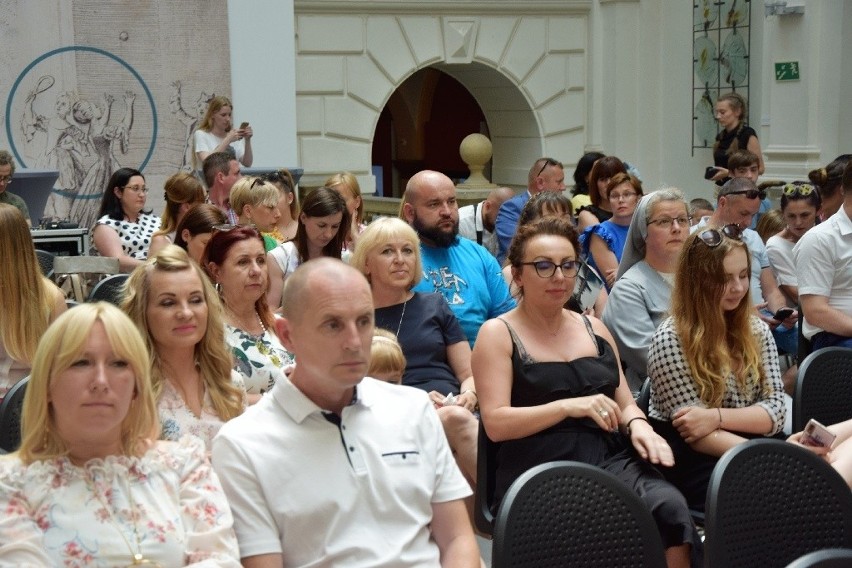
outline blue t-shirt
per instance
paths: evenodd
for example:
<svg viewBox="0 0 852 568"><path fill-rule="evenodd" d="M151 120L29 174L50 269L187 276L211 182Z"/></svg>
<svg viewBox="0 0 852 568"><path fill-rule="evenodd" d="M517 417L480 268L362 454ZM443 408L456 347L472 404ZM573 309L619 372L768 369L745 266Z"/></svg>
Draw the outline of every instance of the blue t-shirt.
<svg viewBox="0 0 852 568"><path fill-rule="evenodd" d="M458 320L472 347L483 323L506 312L515 307L515 303L501 274L501 270L495 258L483 247L470 240L457 237L450 247L435 247L421 244L421 252L423 268L423 279L412 289L417 292L437 292L442 294Z"/></svg>
<svg viewBox="0 0 852 568"><path fill-rule="evenodd" d="M618 225L610 220L598 224L587 228L580 236L580 241L583 257L589 265L593 267L599 274L603 275L590 253L591 235L594 234L603 239L607 246L615 255L620 264L624 247L626 242L629 226ZM607 291L611 291L609 285L607 285Z"/></svg>

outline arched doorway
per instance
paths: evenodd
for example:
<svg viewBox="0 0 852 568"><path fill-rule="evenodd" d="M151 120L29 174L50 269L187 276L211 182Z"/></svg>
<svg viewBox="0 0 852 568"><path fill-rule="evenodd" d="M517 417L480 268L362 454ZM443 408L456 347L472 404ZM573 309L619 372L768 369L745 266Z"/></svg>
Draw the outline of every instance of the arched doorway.
<svg viewBox="0 0 852 568"><path fill-rule="evenodd" d="M377 178L377 188L383 188L379 194L388 197L400 197L408 178L419 170L430 169L441 171L456 181L464 179L469 173L459 154L459 146L464 137L472 133L490 134L484 113L471 93L460 82L441 70L430 67L416 72L403 82L390 97L380 115L373 140L372 157L373 170Z"/></svg>

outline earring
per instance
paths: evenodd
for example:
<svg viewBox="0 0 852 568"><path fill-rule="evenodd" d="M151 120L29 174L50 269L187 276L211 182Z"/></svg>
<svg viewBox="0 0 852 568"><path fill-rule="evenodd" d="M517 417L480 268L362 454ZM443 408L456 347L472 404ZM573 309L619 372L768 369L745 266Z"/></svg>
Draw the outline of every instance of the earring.
<svg viewBox="0 0 852 568"><path fill-rule="evenodd" d="M221 290L221 286L219 282L216 282L214 285L214 289L216 290L217 294L221 296L222 292Z"/></svg>

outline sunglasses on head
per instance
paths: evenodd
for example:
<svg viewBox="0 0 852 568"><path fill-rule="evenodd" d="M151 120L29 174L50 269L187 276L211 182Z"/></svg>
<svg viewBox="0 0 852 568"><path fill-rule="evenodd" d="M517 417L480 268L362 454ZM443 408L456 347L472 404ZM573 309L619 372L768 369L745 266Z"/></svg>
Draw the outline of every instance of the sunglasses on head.
<svg viewBox="0 0 852 568"><path fill-rule="evenodd" d="M743 190L739 191L735 191L724 194L725 195L744 195L746 198L751 199L759 198L761 200L765 199L767 195L764 190Z"/></svg>
<svg viewBox="0 0 852 568"><path fill-rule="evenodd" d="M544 163L541 168L536 175L536 177L540 176L546 168L546 167L551 166L555 166L560 164L560 162L551 158L542 158L544 159Z"/></svg>
<svg viewBox="0 0 852 568"><path fill-rule="evenodd" d="M782 190L783 194L789 197L797 195L807 197L818 190L812 185L807 183L800 183L794 182L785 185Z"/></svg>
<svg viewBox="0 0 852 568"><path fill-rule="evenodd" d="M728 224L719 229L715 228L710 228L699 231L695 242L701 241L710 248L714 248L720 245L726 236L727 237L741 242L743 230L737 224Z"/></svg>
<svg viewBox="0 0 852 568"><path fill-rule="evenodd" d="M257 231L256 225L252 224L216 224L211 227L213 234L220 232L229 232L235 229L240 228L249 228Z"/></svg>

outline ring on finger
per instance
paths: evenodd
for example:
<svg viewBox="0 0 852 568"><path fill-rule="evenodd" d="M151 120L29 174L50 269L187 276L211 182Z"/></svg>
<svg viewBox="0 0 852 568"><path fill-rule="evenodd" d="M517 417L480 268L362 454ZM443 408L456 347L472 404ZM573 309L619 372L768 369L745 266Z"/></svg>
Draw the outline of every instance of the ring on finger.
<svg viewBox="0 0 852 568"><path fill-rule="evenodd" d="M606 418L609 416L609 412L607 410L603 409L598 409L598 411L597 411L601 417L605 419Z"/></svg>

